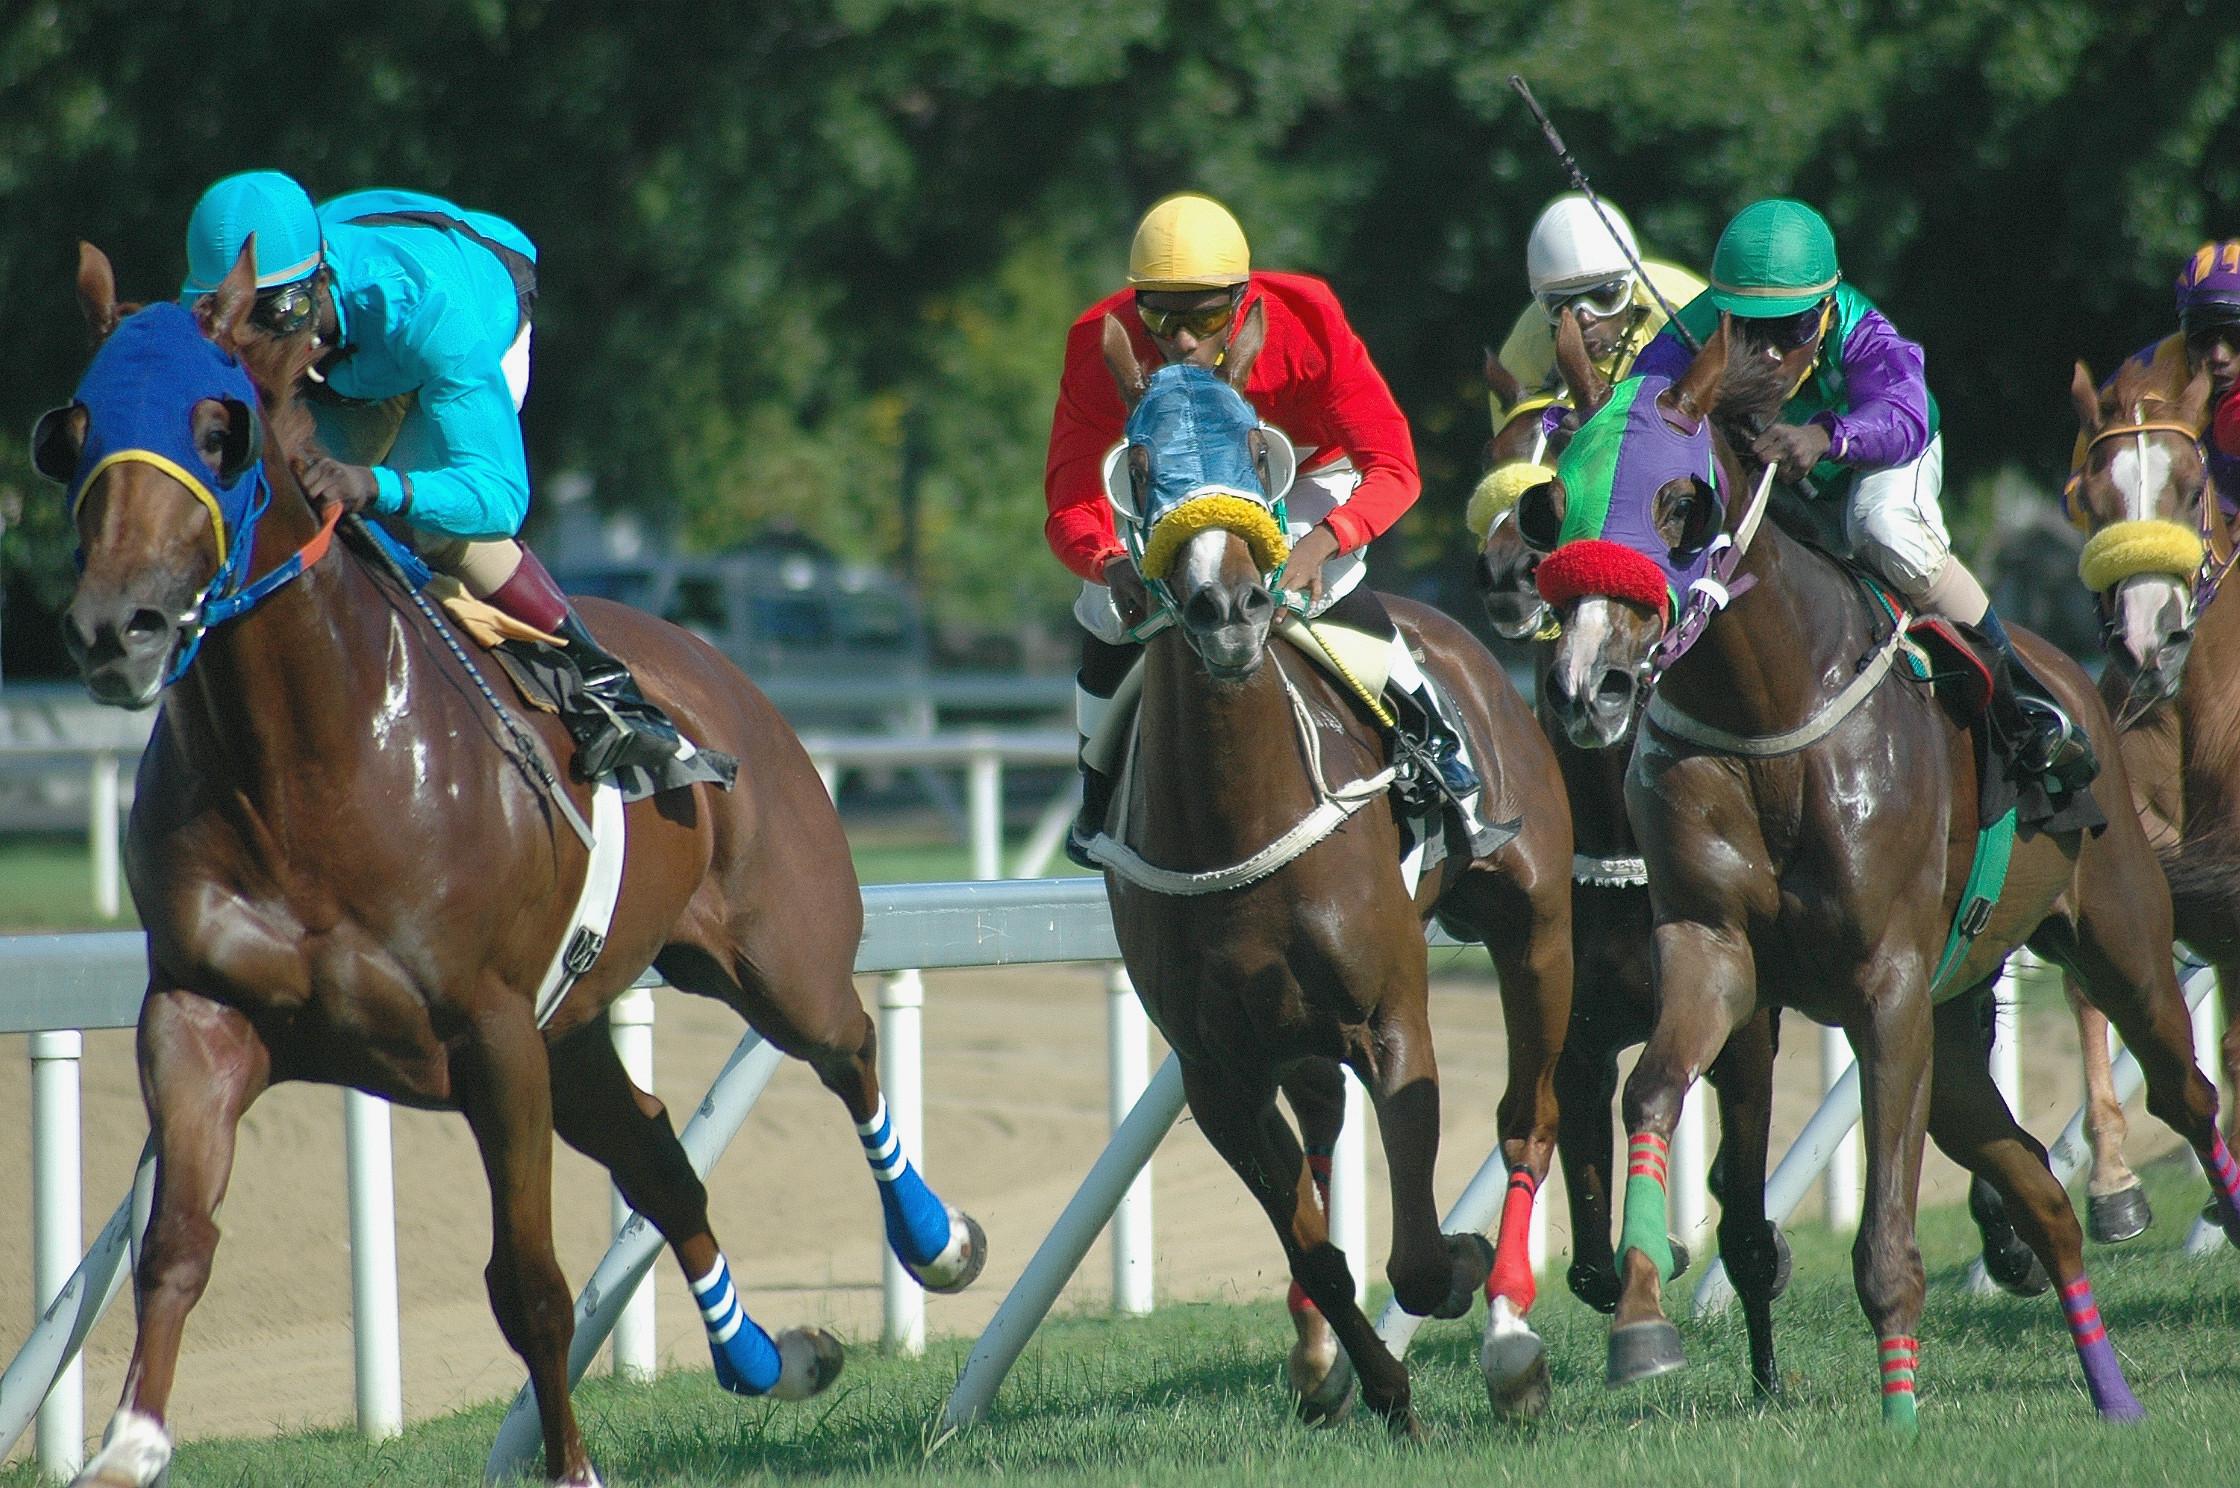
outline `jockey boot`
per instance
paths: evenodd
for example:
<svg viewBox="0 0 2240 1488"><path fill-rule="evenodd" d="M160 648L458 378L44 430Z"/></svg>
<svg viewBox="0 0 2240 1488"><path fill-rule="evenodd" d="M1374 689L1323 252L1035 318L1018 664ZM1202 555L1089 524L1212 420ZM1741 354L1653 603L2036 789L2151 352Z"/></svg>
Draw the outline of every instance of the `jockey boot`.
<svg viewBox="0 0 2240 1488"><path fill-rule="evenodd" d="M2011 638L1994 608L1987 608L1976 626L1994 653L1994 694L1990 705L1991 725L2006 736L2017 769L2070 793L2084 789L2098 773L2098 762L2085 731L2015 653Z"/></svg>
<svg viewBox="0 0 2240 1488"><path fill-rule="evenodd" d="M1394 762L1401 766L1401 793L1410 805L1424 810L1448 798L1459 802L1480 788L1481 780L1462 755L1461 740L1439 706L1432 684L1422 671L1404 638L1395 630L1389 653L1387 693L1406 701L1404 712L1414 712L1421 728L1411 728L1404 717L1398 723L1393 750ZM1425 762L1437 773L1436 783L1422 775ZM1421 754L1419 762L1399 740L1404 738Z"/></svg>
<svg viewBox="0 0 2240 1488"><path fill-rule="evenodd" d="M1102 866L1088 855L1088 844L1104 831L1115 786L1112 778L1091 765L1084 759L1079 764L1082 780L1082 800L1080 809L1065 839L1064 850L1067 858L1078 866L1093 872L1102 872Z"/></svg>
<svg viewBox="0 0 2240 1488"><path fill-rule="evenodd" d="M560 700L560 718L576 745L575 771L581 779L596 780L624 767L656 768L678 757L681 739L673 723L640 692L626 665L598 644L578 613L525 544L515 573L487 596L488 602L516 618L565 641L561 647L534 647L544 656L561 662L573 671L581 686Z"/></svg>

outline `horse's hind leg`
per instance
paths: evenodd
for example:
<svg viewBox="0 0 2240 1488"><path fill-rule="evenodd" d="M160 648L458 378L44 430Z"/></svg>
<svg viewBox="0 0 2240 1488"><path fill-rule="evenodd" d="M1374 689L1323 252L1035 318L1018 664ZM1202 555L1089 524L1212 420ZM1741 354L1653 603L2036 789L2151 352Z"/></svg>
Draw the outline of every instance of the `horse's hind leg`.
<svg viewBox="0 0 2240 1488"><path fill-rule="evenodd" d="M214 1215L229 1183L239 1118L265 1086L270 1074L270 1054L245 1017L230 1008L177 989L151 989L138 1024L138 1054L157 1161L152 1213L136 1271L137 1332L121 1400L97 1452L74 1483L112 1488L142 1488L163 1476L172 1446L164 1421L186 1317L205 1290L219 1234Z"/></svg>
<svg viewBox="0 0 2240 1488"><path fill-rule="evenodd" d="M488 1292L499 1329L526 1365L541 1417L548 1473L553 1481L569 1485L595 1485L599 1481L583 1444L570 1402L567 1360L573 1331L572 1298L554 1252L551 1228L551 1145L553 1110L546 1047L524 1004L515 1006L511 1016L486 1016L475 1021L475 1039L453 1055L454 1090L481 1152L490 1186L492 1205L492 1256L485 1273Z"/></svg>
<svg viewBox="0 0 2240 1488"><path fill-rule="evenodd" d="M2087 1187L2087 1228L2092 1239L2103 1244L2121 1243L2145 1232L2152 1220L2151 1210L2143 1184L2124 1159L2128 1123L2121 1103L2115 1098L2107 1018L2089 1002L2072 974L2064 974L2064 992L2077 1027L2086 1092L2085 1130L2093 1157Z"/></svg>
<svg viewBox="0 0 2240 1488"><path fill-rule="evenodd" d="M2061 1299L2094 1405L2104 1420L2138 1420L2145 1414L2130 1390L2101 1321L2083 1265L2082 1236L2068 1198L2048 1168L2045 1150L2017 1124L1987 1070L1975 997L1965 996L1948 1000L1935 1012L1935 1050L1929 1119L1929 1132L1942 1151L1997 1188L2014 1226L2059 1284Z"/></svg>
<svg viewBox="0 0 2240 1488"><path fill-rule="evenodd" d="M1707 1074L1719 1098L1722 1135L1719 1165L1722 1210L1719 1228L1720 1253L1745 1312L1754 1385L1760 1394L1771 1397L1780 1389L1772 1333L1772 1303L1787 1284L1789 1260L1786 1244L1768 1219L1764 1200L1776 1046L1773 1011L1765 1009L1734 1034Z"/></svg>
<svg viewBox="0 0 2240 1488"><path fill-rule="evenodd" d="M1275 1107L1273 1080L1259 1072L1184 1061L1182 1071L1188 1105L1203 1134L1263 1207L1282 1242L1292 1276L1336 1333L1358 1377L1363 1400L1398 1434L1419 1435L1406 1368L1385 1346L1354 1299L1352 1274L1342 1253L1333 1245L1299 1142ZM1328 1409L1310 1413L1302 1401L1301 1416L1312 1421L1335 1417Z"/></svg>
<svg viewBox="0 0 2240 1488"><path fill-rule="evenodd" d="M1299 1415L1310 1425L1334 1423L1349 1413L1357 1394L1356 1378L1328 1323L1296 1279L1288 1287L1287 1308L1297 1336L1286 1366L1289 1382L1298 1399ZM1344 1069L1333 1061L1316 1059L1301 1063L1281 1077L1281 1087L1300 1128L1306 1164L1328 1226L1331 1163L1345 1113Z"/></svg>
<svg viewBox="0 0 2240 1488"><path fill-rule="evenodd" d="M774 1338L747 1314L730 1266L708 1223L706 1190L675 1135L662 1102L635 1087L622 1067L603 1016L550 1050L555 1128L564 1140L608 1169L626 1202L660 1231L684 1272L706 1326L718 1382L733 1393L803 1400L821 1392L840 1374L844 1357L840 1342L822 1329L788 1329Z"/></svg>
<svg viewBox="0 0 2240 1488"><path fill-rule="evenodd" d="M848 968L810 964L811 958L773 936L726 959L696 945L674 943L656 961L656 967L671 984L730 1003L763 1038L810 1065L822 1083L843 1101L856 1128L878 1188L888 1242L905 1267L929 1292L961 1292L980 1274L986 1259L986 1237L977 1221L936 1196L901 1149L878 1081L876 1030L856 994Z"/></svg>
<svg viewBox="0 0 2240 1488"><path fill-rule="evenodd" d="M1611 1156L1614 1142L1611 1106L1617 1087L1617 1047L1603 1036L1599 1023L1583 1028L1576 1020L1556 1069L1556 1092L1559 1105L1558 1144L1572 1221L1573 1260L1567 1273L1567 1285L1578 1299L1605 1315L1615 1308L1618 1292L1615 1255L1611 1246Z"/></svg>

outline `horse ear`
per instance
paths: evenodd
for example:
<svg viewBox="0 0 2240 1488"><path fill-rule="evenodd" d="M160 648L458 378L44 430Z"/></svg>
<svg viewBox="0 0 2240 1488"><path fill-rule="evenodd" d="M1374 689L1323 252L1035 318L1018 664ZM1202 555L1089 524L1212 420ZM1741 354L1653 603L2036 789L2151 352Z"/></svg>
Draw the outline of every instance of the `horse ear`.
<svg viewBox="0 0 2240 1488"><path fill-rule="evenodd" d="M1493 348L1484 348L1483 377L1487 387L1504 408L1513 408L1522 398L1523 390L1519 381L1506 367Z"/></svg>
<svg viewBox="0 0 2240 1488"><path fill-rule="evenodd" d="M1716 408L1721 385L1727 369L1731 318L1727 312L1722 311L1719 325L1669 395L1673 407L1690 420L1701 421Z"/></svg>
<svg viewBox="0 0 2240 1488"><path fill-rule="evenodd" d="M2176 408L2177 420L2195 430L2198 437L2208 429L2212 385L2208 368L2202 367L2189 381L2180 396Z"/></svg>
<svg viewBox="0 0 2240 1488"><path fill-rule="evenodd" d="M1117 318L1109 313L1104 317L1102 329L1102 353L1125 407L1132 412L1145 391L1146 378L1127 332Z"/></svg>
<svg viewBox="0 0 2240 1488"><path fill-rule="evenodd" d="M2070 392L2081 430L2088 436L2098 431L2102 418L2098 388L2085 363L2080 358L2074 365Z"/></svg>
<svg viewBox="0 0 2240 1488"><path fill-rule="evenodd" d="M1610 383L1588 356L1575 312L1566 307L1557 324L1555 343L1556 362L1571 396L1583 419L1598 411L1610 395Z"/></svg>
<svg viewBox="0 0 2240 1488"><path fill-rule="evenodd" d="M196 312L207 336L231 352L239 348L248 313L254 302L256 287L255 233L245 240L233 266L215 290L197 303Z"/></svg>
<svg viewBox="0 0 2240 1488"><path fill-rule="evenodd" d="M121 317L115 295L115 278L111 262L99 248L89 242L80 240L76 280L77 298L97 341L104 339L113 331Z"/></svg>
<svg viewBox="0 0 2240 1488"><path fill-rule="evenodd" d="M1256 301L1244 314L1223 352L1220 367L1225 379L1238 393L1243 394L1252 369L1265 344L1266 339L1264 302Z"/></svg>

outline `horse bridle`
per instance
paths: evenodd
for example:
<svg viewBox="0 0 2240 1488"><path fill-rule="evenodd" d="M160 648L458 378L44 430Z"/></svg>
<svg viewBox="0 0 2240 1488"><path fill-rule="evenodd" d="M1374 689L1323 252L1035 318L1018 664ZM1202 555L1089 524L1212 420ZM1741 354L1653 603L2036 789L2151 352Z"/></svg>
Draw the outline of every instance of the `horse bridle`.
<svg viewBox="0 0 2240 1488"><path fill-rule="evenodd" d="M2240 560L2240 541L2236 541L2212 480L2206 479L2197 504L2197 525L2202 544L2202 559L2194 577L2191 597L2196 614L2208 607L2222 583ZM2131 422L2110 424L2088 437L2085 456L2102 443L2115 439L2134 438L2142 475L2148 464L2147 434L2160 432L2175 434L2185 439L2207 466L2202 431L2181 421L2144 419L2142 406L2133 406ZM2149 512L2126 513L2133 520L2150 520ZM2139 498L2142 506L2147 498L2142 480ZM2225 556L2218 557L2220 545Z"/></svg>

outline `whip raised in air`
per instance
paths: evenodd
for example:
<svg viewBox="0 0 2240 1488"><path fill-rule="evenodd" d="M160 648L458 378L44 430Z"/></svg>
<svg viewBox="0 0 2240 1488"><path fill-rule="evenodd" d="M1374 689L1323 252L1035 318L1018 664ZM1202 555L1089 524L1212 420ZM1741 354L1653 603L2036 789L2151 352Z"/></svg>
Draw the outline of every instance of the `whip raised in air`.
<svg viewBox="0 0 2240 1488"><path fill-rule="evenodd" d="M1532 114L1545 138L1565 169L1573 185L1587 200L1641 282L1666 316L1666 323L1692 352L1700 351L1700 344L1680 321L1675 308L1664 297L1623 235L1618 232L1607 211L1545 111L1541 108L1521 74L1511 74L1507 81Z"/></svg>

